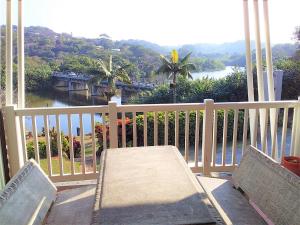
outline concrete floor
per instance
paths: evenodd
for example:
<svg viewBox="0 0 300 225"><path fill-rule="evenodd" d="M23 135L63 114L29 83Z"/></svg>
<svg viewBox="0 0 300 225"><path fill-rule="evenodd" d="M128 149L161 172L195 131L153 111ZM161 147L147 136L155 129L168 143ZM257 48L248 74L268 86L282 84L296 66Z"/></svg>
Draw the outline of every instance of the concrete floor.
<svg viewBox="0 0 300 225"><path fill-rule="evenodd" d="M62 187L57 188L62 191L58 192L57 200L52 207L49 213L45 223L47 225L90 225L93 208L95 191L96 185L94 184L89 184L81 186L73 186L72 188Z"/></svg>

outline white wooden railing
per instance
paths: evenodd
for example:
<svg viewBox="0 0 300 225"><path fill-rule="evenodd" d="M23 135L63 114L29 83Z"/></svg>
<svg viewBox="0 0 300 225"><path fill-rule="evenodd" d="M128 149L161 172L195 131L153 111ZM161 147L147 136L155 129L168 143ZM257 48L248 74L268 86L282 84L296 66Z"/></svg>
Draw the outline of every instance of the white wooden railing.
<svg viewBox="0 0 300 225"><path fill-rule="evenodd" d="M30 108L20 109L10 106L4 108L9 151L13 157L9 160L13 167L17 168L17 164L28 159L27 150L29 142L33 141L34 157L38 163L42 164L39 153L39 141L45 141L46 149L46 156L43 160L45 171L54 182L61 181L95 179L98 169L98 158L97 151L99 147L104 148L129 147L153 145L175 145L180 149L186 161L194 172L203 172L206 176L213 172L231 172L238 164L242 155L250 143L257 146L279 162L283 155L299 155L300 101L253 102L216 103L212 100L205 100L204 103L180 104L132 105L119 105L111 101L108 106L96 106L57 108ZM278 121L275 127L276 132L270 132L269 119L269 113L271 109L277 113ZM57 135L57 146L53 146L53 138L48 132L53 127L58 134L62 131L63 124L64 135ZM74 157L73 137L81 144L80 156ZM65 135L70 140L67 147L70 151L69 156L65 158L63 148ZM251 139L249 133L249 113L255 116L252 120L254 121L253 134ZM88 136L91 142L90 152L87 157L85 143ZM102 137L95 131L96 123L102 128ZM265 124L259 125L259 113L265 117ZM79 134L74 134L75 123L79 128ZM53 157L53 147L58 150L57 156ZM16 160L16 155L24 155ZM261 130L267 131L261 135ZM13 151L16 147L18 151ZM119 127L118 122L122 123Z"/></svg>

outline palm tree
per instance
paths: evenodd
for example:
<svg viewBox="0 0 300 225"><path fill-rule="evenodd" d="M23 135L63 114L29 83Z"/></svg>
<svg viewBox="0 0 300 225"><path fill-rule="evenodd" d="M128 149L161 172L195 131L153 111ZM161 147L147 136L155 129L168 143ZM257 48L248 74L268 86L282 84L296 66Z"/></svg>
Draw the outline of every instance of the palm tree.
<svg viewBox="0 0 300 225"><path fill-rule="evenodd" d="M188 78L193 79L191 73L191 71L196 69L196 67L193 63L189 63L189 60L192 53L191 52L181 59L179 59L178 51L174 50L171 52L171 56L170 60L164 56L162 55L160 56L162 63L160 67L157 72L160 73L167 74L169 79L172 79L172 84L171 82L170 86L173 90L173 103L176 103L176 86L177 76L180 75L186 78Z"/></svg>
<svg viewBox="0 0 300 225"><path fill-rule="evenodd" d="M98 84L103 81L107 81L107 88L104 92L108 102L112 99L111 98L116 94L117 87L116 89L116 81L120 81L124 83L131 83L130 78L126 70L130 65L117 66L116 68L113 68L112 63L112 55L110 55L109 63L108 64L101 60L100 59L98 63L99 65L100 73L92 78L89 83L95 84L93 83L98 83Z"/></svg>

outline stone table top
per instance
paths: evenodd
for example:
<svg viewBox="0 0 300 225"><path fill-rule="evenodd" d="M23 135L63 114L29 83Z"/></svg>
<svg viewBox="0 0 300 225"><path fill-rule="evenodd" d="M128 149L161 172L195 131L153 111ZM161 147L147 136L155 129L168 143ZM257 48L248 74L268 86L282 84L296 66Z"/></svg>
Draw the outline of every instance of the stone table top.
<svg viewBox="0 0 300 225"><path fill-rule="evenodd" d="M111 225L144 225L191 224L216 224L212 212L214 210L208 199L207 195L197 181L194 175L188 167L177 148L172 146L147 147L112 149L104 151L101 157L101 167L98 181L93 215L92 224Z"/></svg>

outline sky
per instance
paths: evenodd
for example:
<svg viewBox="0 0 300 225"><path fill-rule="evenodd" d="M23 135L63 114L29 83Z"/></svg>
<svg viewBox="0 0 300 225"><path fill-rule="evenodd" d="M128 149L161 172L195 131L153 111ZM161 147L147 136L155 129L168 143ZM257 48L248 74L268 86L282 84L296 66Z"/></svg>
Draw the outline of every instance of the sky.
<svg viewBox="0 0 300 225"><path fill-rule="evenodd" d="M24 22L25 26L43 26L48 27L56 32L62 32L71 33L75 36L82 37L95 38L104 33L110 35L114 40L127 39L140 39L149 41L163 45L180 45L190 43L219 43L230 42L244 39L243 16L243 0L126 0L23 0L24 4ZM295 27L300 25L300 0L269 0L271 43L293 43L292 37ZM254 39L253 1L249 0L251 28L251 39ZM0 24L4 24L5 0L0 0ZM262 39L264 41L262 4L262 0L260 1L260 10ZM14 16L13 20L16 25L17 19L17 8L14 4ZM18 0L12 0L16 3Z"/></svg>

